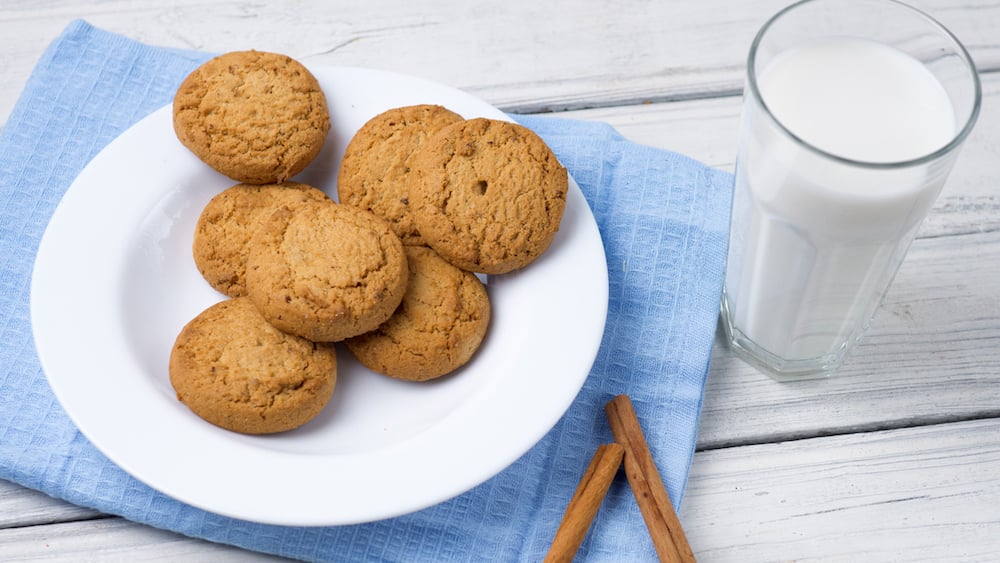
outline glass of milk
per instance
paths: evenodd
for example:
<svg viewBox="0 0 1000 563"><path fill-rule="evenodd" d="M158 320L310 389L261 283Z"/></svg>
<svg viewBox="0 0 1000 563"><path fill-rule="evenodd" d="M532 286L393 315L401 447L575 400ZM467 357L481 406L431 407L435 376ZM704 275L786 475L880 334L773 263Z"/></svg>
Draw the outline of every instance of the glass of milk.
<svg viewBox="0 0 1000 563"><path fill-rule="evenodd" d="M980 110L981 90L974 63L958 39L928 15L891 0L808 0L789 6L765 23L750 47L735 179L728 263L722 302L723 323L732 349L747 362L780 380L829 375L838 369L848 351L863 337L919 226L933 204Z"/></svg>

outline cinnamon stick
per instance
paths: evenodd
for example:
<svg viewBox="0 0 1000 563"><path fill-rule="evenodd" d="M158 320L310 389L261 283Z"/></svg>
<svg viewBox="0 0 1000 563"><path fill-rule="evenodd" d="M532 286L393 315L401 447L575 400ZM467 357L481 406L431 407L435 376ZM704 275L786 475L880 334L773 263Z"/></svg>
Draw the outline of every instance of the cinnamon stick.
<svg viewBox="0 0 1000 563"><path fill-rule="evenodd" d="M544 561L548 563L570 563L579 549L594 518L611 484L621 465L625 449L621 444L611 443L599 446L572 496L549 551Z"/></svg>
<svg viewBox="0 0 1000 563"><path fill-rule="evenodd" d="M695 562L694 556L652 457L630 399L627 395L618 395L604 406L615 441L625 447L624 463L625 472L648 529L659 558L661 562L682 563Z"/></svg>

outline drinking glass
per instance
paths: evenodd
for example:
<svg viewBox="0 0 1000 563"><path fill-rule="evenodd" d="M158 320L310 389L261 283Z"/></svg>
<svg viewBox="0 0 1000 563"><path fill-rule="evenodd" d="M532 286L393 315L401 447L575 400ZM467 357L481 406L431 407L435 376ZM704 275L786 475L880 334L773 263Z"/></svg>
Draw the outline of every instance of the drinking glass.
<svg viewBox="0 0 1000 563"><path fill-rule="evenodd" d="M980 111L981 89L974 63L958 39L930 16L894 0L804 0L781 10L762 27L750 47L735 179L727 271L722 299L722 321L731 347L739 357L773 377L784 380L828 375L837 371L845 356L864 336L919 227L935 201Z"/></svg>

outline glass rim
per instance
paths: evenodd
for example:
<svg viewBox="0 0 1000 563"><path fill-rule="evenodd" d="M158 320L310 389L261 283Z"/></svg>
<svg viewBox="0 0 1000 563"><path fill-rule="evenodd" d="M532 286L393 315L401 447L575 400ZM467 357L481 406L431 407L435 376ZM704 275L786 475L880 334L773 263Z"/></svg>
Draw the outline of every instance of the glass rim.
<svg viewBox="0 0 1000 563"><path fill-rule="evenodd" d="M807 4L821 3L827 0L800 0L783 8L768 19L757 33L748 52L747 69L748 84L752 95L758 101L767 117L776 124L781 131L800 145L821 156L848 165L873 169L893 169L921 165L934 161L953 151L967 138L978 118L981 109L982 97L981 80L973 59L962 43L949 29L925 12L898 0L875 0L876 2L897 6L918 15L950 41L968 68L973 82L973 97L971 110L962 128L957 131L948 143L930 153L910 159L887 162L877 162L860 160L842 156L820 148L800 137L786 127L773 113L764 99L758 87L757 74L754 63L758 49L766 33L785 14Z"/></svg>

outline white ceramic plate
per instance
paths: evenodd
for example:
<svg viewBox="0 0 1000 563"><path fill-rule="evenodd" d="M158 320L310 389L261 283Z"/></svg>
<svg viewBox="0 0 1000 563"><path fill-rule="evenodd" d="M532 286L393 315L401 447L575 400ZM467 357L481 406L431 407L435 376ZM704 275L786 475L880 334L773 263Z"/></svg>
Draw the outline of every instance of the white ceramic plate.
<svg viewBox="0 0 1000 563"><path fill-rule="evenodd" d="M206 307L224 298L201 278L191 255L193 229L201 210L212 196L234 183L201 163L175 139L168 105L139 122L106 147L79 175L57 208L41 241L32 282L31 311L37 350L50 385L70 417L97 448L131 475L165 494L208 511L256 522L289 525L334 525L366 522L409 513L461 494L506 468L547 434L573 401L594 362L607 314L608 271L598 228L578 186L571 180L567 207L560 231L547 253L524 270L487 279L494 316L484 345L465 369L439 380L418 385L370 373L339 348L338 386L328 407L306 426L283 434L253 437L225 431L202 421L176 399L166 369L171 347L182 326ZM507 118L502 112L461 91L412 77L356 68L314 69L331 105L332 130L322 153L297 179L334 193L341 154L354 132L371 117L391 107L437 102L467 117Z"/></svg>

